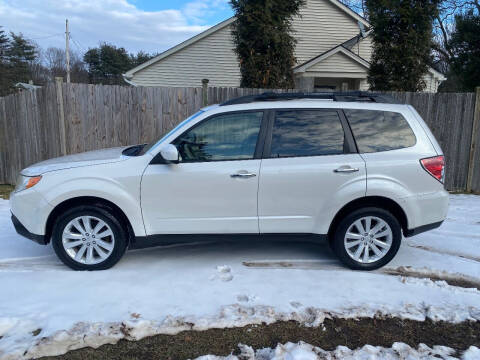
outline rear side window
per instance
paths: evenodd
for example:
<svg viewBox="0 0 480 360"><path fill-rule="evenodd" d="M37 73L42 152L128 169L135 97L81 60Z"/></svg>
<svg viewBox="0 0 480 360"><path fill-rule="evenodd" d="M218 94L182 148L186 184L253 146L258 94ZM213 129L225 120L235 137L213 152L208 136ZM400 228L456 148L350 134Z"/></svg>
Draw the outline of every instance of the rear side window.
<svg viewBox="0 0 480 360"><path fill-rule="evenodd" d="M405 148L416 145L416 138L413 132L405 118L400 113L369 110L345 109L345 113L350 125L360 153L366 153L379 152Z"/></svg>
<svg viewBox="0 0 480 360"><path fill-rule="evenodd" d="M303 156L336 155L344 153L344 131L338 113L333 110L281 110L276 112L272 135L271 154L272 158Z"/></svg>

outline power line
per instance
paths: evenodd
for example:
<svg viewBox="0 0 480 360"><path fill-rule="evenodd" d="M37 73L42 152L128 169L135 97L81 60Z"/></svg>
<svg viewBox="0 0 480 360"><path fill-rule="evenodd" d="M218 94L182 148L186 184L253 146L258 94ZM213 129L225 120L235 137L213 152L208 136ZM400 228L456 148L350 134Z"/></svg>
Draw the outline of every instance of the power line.
<svg viewBox="0 0 480 360"><path fill-rule="evenodd" d="M62 33L57 33L59 34L54 34L40 37L32 38L30 39L34 40L45 39L57 36L62 36L63 38L64 34Z"/></svg>
<svg viewBox="0 0 480 360"><path fill-rule="evenodd" d="M78 41L74 38L73 37L71 33L70 34L70 38L77 48L83 52L86 52L85 48L81 45L79 41Z"/></svg>

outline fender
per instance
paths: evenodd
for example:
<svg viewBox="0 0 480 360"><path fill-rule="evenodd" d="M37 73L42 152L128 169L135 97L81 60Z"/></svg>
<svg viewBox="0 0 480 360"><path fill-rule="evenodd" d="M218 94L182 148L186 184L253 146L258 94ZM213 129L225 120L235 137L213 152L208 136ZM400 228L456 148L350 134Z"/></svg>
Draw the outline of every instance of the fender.
<svg viewBox="0 0 480 360"><path fill-rule="evenodd" d="M358 177L344 184L336 192L336 193L329 197L328 201L322 202L322 206L317 211L314 228L314 233L319 234L327 234L329 230L330 226L336 215L345 205L355 200L366 196L366 177Z"/></svg>
<svg viewBox="0 0 480 360"><path fill-rule="evenodd" d="M54 208L61 203L67 200L84 196L91 197L95 197L107 200L119 207L124 213L128 219L132 227L135 236L146 236L140 204L140 189L141 171L139 171L135 177L128 177L110 178L99 175L95 175L95 172L89 171L92 175L85 175L85 169L79 170L69 169L68 176L68 180L58 172L46 174L49 178L48 185L48 189L43 188L41 191L48 203Z"/></svg>
<svg viewBox="0 0 480 360"><path fill-rule="evenodd" d="M419 209L411 202L417 196L411 192L408 187L398 180L392 177L384 175L375 174L375 175L368 178L367 196L377 196L387 198L397 203L402 209L406 216L407 219L408 229L416 227L415 219L421 218L419 213Z"/></svg>

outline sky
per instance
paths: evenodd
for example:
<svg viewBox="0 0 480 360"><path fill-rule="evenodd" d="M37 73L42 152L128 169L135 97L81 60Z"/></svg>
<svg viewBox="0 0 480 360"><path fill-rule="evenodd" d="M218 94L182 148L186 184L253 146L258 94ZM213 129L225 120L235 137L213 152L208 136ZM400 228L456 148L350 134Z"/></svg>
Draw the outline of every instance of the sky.
<svg viewBox="0 0 480 360"><path fill-rule="evenodd" d="M68 18L71 36L71 49L82 53L102 42L108 42L120 47L124 47L130 52L135 53L141 50L151 53L161 52L232 16L232 10L227 0L0 0L0 26L7 31L20 32L37 43L45 49L51 46L64 48L65 44L65 19Z"/></svg>

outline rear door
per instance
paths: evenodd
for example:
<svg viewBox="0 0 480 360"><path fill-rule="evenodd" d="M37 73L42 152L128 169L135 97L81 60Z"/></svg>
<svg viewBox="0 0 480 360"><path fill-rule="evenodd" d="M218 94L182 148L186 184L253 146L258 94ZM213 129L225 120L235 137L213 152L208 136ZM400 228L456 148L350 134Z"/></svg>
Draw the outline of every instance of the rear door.
<svg viewBox="0 0 480 360"><path fill-rule="evenodd" d="M366 173L365 162L357 153L351 132L342 111L335 109L286 109L271 111L269 130L266 139L264 155L261 166L260 175L258 204L259 208L259 225L261 233L313 233L326 234L332 218L342 205L358 197L365 196L366 188Z"/></svg>

